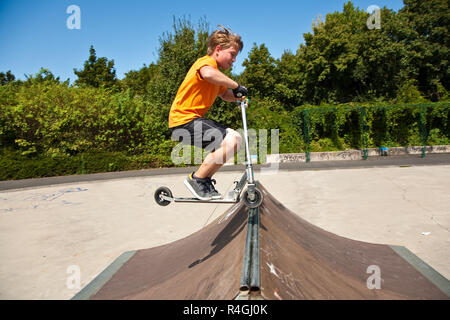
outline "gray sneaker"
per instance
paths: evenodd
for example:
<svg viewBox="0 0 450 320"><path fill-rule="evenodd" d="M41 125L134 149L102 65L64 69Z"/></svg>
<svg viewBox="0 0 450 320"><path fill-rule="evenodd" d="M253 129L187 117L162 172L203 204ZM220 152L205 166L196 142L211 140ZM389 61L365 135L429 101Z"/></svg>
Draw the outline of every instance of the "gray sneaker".
<svg viewBox="0 0 450 320"><path fill-rule="evenodd" d="M216 184L216 180L215 179L207 178L210 189L212 199L218 199L222 198L221 194L215 189L214 184Z"/></svg>
<svg viewBox="0 0 450 320"><path fill-rule="evenodd" d="M212 185L208 178L200 179L194 179L191 172L191 174L185 179L184 183L186 186L195 197L201 200L210 200L215 196L216 196L212 191L210 186Z"/></svg>

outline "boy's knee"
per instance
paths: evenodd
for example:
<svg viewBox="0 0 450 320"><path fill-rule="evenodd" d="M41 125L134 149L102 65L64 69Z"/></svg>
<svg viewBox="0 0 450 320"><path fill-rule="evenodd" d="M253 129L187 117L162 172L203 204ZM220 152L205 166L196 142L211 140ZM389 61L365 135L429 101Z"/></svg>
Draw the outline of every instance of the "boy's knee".
<svg viewBox="0 0 450 320"><path fill-rule="evenodd" d="M237 151L241 148L243 138L242 137L238 132L232 129L228 128L227 131L227 136L226 136L233 146L233 148L236 152Z"/></svg>

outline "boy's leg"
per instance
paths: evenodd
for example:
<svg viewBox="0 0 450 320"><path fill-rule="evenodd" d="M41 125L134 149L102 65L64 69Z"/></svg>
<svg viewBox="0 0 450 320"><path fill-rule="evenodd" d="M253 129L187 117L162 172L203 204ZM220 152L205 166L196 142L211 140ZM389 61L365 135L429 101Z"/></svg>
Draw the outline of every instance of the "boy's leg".
<svg viewBox="0 0 450 320"><path fill-rule="evenodd" d="M230 158L239 150L242 142L242 138L238 132L232 129L227 128L227 134L222 142L220 147L213 152L209 153L197 171L194 173L196 177L201 178L211 178L223 165Z"/></svg>
<svg viewBox="0 0 450 320"><path fill-rule="evenodd" d="M195 146L208 149L209 148L215 151L210 152L197 171L189 175L184 182L187 188L198 198L203 200L216 199L221 198L220 194L214 187L212 177L223 165L226 161L234 155L240 147L242 139L239 133L229 128L226 128L214 121L201 118L192 121L183 127L189 131L191 135L191 141ZM215 142L221 140L219 146Z"/></svg>

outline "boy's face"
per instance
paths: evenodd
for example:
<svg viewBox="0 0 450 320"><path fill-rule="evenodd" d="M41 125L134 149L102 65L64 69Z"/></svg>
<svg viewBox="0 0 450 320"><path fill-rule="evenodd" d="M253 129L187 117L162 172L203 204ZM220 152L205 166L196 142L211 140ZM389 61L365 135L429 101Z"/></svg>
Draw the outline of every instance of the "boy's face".
<svg viewBox="0 0 450 320"><path fill-rule="evenodd" d="M219 67L225 70L226 70L232 67L233 63L236 61L236 57L238 53L238 51L236 48L232 47L225 49L221 49L219 45L216 51L216 61Z"/></svg>

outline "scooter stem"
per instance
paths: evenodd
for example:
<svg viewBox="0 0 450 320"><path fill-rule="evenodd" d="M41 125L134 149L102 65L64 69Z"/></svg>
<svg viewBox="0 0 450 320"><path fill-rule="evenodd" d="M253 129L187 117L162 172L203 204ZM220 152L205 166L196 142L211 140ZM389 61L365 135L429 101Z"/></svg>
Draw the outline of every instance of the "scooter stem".
<svg viewBox="0 0 450 320"><path fill-rule="evenodd" d="M242 123L243 121L243 131L245 143L245 147L247 163L246 162L247 171L247 175L248 183L253 185L254 181L252 166L250 155L248 136L246 112L245 110L248 105L248 99L244 99L246 100L241 101Z"/></svg>

